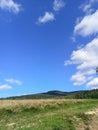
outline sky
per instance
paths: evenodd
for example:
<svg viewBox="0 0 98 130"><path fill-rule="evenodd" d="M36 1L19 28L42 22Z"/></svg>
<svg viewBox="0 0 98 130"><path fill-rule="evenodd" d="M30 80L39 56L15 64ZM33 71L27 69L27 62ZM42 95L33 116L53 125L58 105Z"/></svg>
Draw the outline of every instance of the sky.
<svg viewBox="0 0 98 130"><path fill-rule="evenodd" d="M18 96L19 95L32 94L50 91L50 90L73 91L84 90L88 90L98 88L98 75L96 75L96 68L98 65L98 0L28 0L30 1L22 0L0 0L0 97Z"/></svg>

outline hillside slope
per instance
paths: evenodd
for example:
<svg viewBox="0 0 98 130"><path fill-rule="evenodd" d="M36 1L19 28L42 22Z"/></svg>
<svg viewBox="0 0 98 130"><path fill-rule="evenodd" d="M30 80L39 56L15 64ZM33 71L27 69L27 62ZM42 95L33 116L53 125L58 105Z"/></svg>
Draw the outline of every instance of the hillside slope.
<svg viewBox="0 0 98 130"><path fill-rule="evenodd" d="M94 99L98 98L98 89L96 90L88 90L80 91L66 92L59 91L57 90L49 91L45 93L33 94L27 95L17 96L9 97L6 99L42 99L57 98L66 98L81 99L90 99L90 98Z"/></svg>

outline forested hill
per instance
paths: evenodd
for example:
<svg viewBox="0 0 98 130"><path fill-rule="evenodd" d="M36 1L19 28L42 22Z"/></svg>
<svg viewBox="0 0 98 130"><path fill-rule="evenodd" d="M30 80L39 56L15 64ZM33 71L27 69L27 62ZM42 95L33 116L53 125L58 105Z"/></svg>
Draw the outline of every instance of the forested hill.
<svg viewBox="0 0 98 130"><path fill-rule="evenodd" d="M93 89L95 90L90 90L82 91L74 92L68 95L67 98L71 98L80 99L98 99L98 89Z"/></svg>
<svg viewBox="0 0 98 130"><path fill-rule="evenodd" d="M95 90L86 90L82 91L84 90L80 91L66 92L59 91L57 90L45 92L46 93L32 94L28 95L16 96L5 98L6 99L42 99L57 98L65 98L80 99L86 99L93 98L91 99L98 98L98 89Z"/></svg>

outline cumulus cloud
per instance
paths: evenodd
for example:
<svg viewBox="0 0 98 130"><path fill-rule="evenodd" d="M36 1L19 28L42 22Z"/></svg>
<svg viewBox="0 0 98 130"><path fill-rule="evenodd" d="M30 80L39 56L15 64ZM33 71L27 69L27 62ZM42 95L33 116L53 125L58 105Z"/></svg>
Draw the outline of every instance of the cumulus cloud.
<svg viewBox="0 0 98 130"><path fill-rule="evenodd" d="M92 88L93 89L98 89L98 78L95 78L92 80L88 83L87 82L87 86Z"/></svg>
<svg viewBox="0 0 98 130"><path fill-rule="evenodd" d="M55 17L53 13L49 12L45 12L44 16L40 16L38 19L38 23L41 24L42 24L55 20Z"/></svg>
<svg viewBox="0 0 98 130"><path fill-rule="evenodd" d="M74 84L75 85L80 85L86 82L86 77L80 72L78 72L70 78L72 79L70 80L75 81Z"/></svg>
<svg viewBox="0 0 98 130"><path fill-rule="evenodd" d="M88 14L92 12L94 10L91 8L91 4L85 4L87 5L82 5L81 8L82 8L84 12Z"/></svg>
<svg viewBox="0 0 98 130"><path fill-rule="evenodd" d="M0 7L2 10L6 10L10 12L17 13L19 13L21 8L21 5L17 3L12 0L0 0Z"/></svg>
<svg viewBox="0 0 98 130"><path fill-rule="evenodd" d="M54 0L53 5L53 9L54 11L58 11L65 6L65 5L64 1L60 0Z"/></svg>
<svg viewBox="0 0 98 130"><path fill-rule="evenodd" d="M97 0L89 0L87 1L79 7L84 11L82 12L84 12L88 14L92 12L93 11L92 6L92 4Z"/></svg>
<svg viewBox="0 0 98 130"><path fill-rule="evenodd" d="M71 76L71 80L73 81L74 85L78 85L77 86L85 84L88 87L93 88L91 89L98 88L98 78L95 78L96 74L96 68L98 65L98 59L97 61L98 53L98 21L98 9L94 8L93 7L93 6L98 0L87 0L86 3L81 6L81 9L85 12L85 16L81 18L79 16L77 19L76 24L74 28L73 42L76 37L74 36L80 35L84 37L91 36L91 35L96 36L90 42L77 48L77 49L73 51L70 57L70 60L65 61L65 65L72 65L74 64L76 68L76 73Z"/></svg>
<svg viewBox="0 0 98 130"><path fill-rule="evenodd" d="M93 79L96 72L96 68L98 65L98 38L94 38L91 42L88 43L83 47L72 52L70 59L71 60L65 61L65 65L73 64L77 65L76 66L77 71L76 74L72 75L71 79L74 83L74 85L81 85L88 82L87 86L90 86L91 82L90 84L91 79Z"/></svg>
<svg viewBox="0 0 98 130"><path fill-rule="evenodd" d="M85 37L93 34L97 34L98 32L98 11L97 9L94 13L84 16L84 18L79 22L78 22L74 28L74 34L77 34Z"/></svg>
<svg viewBox="0 0 98 130"><path fill-rule="evenodd" d="M55 19L55 12L59 11L65 6L65 2L62 0L54 0L53 3L53 11L50 12L46 11L44 15L39 17L36 23L38 24L42 24L56 20Z"/></svg>
<svg viewBox="0 0 98 130"><path fill-rule="evenodd" d="M11 86L7 84L2 84L4 85L0 85L0 91L3 90L7 90L13 88Z"/></svg>
<svg viewBox="0 0 98 130"><path fill-rule="evenodd" d="M5 81L9 83L18 85L22 85L22 82L18 80L11 78L9 79L5 79Z"/></svg>
<svg viewBox="0 0 98 130"><path fill-rule="evenodd" d="M84 12L87 14L89 14L93 12L94 10L93 5L98 2L98 0L87 0L85 3L80 6L80 7L83 11Z"/></svg>

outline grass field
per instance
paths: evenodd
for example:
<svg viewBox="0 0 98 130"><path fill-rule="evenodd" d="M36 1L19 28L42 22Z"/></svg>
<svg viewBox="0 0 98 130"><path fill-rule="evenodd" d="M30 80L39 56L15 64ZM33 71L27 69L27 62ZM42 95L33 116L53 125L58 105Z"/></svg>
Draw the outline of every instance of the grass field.
<svg viewBox="0 0 98 130"><path fill-rule="evenodd" d="M39 100L0 100L0 130L98 130L97 121L98 123L98 109L97 111L98 105L98 100L90 100L92 99L87 100L63 99L43 99Z"/></svg>

